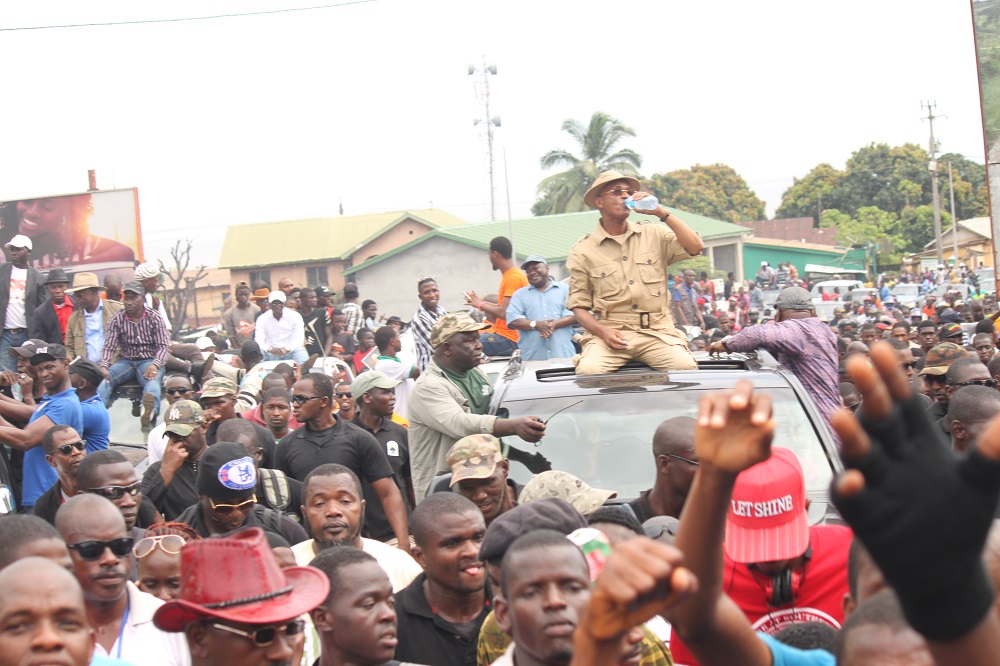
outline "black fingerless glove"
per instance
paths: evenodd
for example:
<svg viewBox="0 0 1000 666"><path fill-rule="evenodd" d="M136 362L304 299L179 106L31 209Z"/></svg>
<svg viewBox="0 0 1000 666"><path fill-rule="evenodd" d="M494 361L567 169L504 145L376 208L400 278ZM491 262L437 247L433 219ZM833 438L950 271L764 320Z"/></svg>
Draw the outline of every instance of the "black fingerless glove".
<svg viewBox="0 0 1000 666"><path fill-rule="evenodd" d="M875 421L862 415L859 420L872 441L872 452L862 459L844 461L846 467L859 470L865 476L865 488L853 498L843 498L832 488L831 499L870 553L897 594L910 625L929 640L948 641L968 633L992 609L993 591L980 559L1000 494L1000 463L973 452L963 460L953 454L939 429L929 420L922 402L915 394L906 401L895 404L889 417Z"/></svg>

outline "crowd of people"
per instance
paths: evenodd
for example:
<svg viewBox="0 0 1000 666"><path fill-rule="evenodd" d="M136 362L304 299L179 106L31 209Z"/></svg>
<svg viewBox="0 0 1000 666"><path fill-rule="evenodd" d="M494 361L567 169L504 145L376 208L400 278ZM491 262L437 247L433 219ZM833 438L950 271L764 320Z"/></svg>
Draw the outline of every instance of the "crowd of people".
<svg viewBox="0 0 1000 666"><path fill-rule="evenodd" d="M821 320L793 265L781 264L768 283L784 287L770 308L743 318L758 287L698 280L692 270L670 275L668 266L701 253L701 238L662 206L647 212L663 224L638 224L628 219L629 201L645 197L634 180L610 171L598 177L585 200L601 214L596 229L570 252L568 284L551 279L545 258L534 254L517 267L507 238L493 239L487 257L502 278L496 294L465 293L472 312L445 312L434 277L416 280L417 311L408 318L386 316L351 283L338 295L324 286L237 284L220 332L189 345L173 343L151 263L138 265L133 281L99 280L92 273L32 275L30 238L8 242L10 276L0 273L0 301L8 297L0 349L0 437L19 470L18 514L0 516L0 663L171 665L283 664L590 665L993 663L1000 652L1000 624L991 581L1000 581L1000 529L993 526L1000 490L1000 376L995 303L989 296L965 304L950 296L904 313L880 292L888 277L858 306ZM541 471L523 485L511 478L510 436L537 443L547 434L541 417L490 415L493 385L480 366L488 357L518 352L525 359L570 359L581 375L613 372L631 359L667 371L697 369L696 351L718 354L769 352L797 377L834 435L844 467L829 493L845 524L811 524L803 464L791 450L771 446L775 425L769 397L746 382L702 399L695 414L667 419L649 436L656 477L638 498L622 498L560 470ZM127 381L141 390L136 426L147 436L147 460L138 468L110 442L109 406Z"/></svg>

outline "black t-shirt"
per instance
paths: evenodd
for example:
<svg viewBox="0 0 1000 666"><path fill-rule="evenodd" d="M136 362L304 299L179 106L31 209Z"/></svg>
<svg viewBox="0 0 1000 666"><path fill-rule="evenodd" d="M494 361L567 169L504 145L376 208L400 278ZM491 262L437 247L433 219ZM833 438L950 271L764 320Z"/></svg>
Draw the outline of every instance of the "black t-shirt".
<svg viewBox="0 0 1000 666"><path fill-rule="evenodd" d="M393 477L393 469L378 440L365 430L336 416L335 426L321 431L313 431L305 424L284 437L277 446L276 463L274 467L301 481L313 470L322 464L333 463L341 464L352 470L362 482L362 490L367 507L364 535L382 541L392 538L394 534L387 520L378 495L371 484L388 477Z"/></svg>
<svg viewBox="0 0 1000 666"><path fill-rule="evenodd" d="M350 422L372 434L382 447L393 470L396 482L405 500L407 496L406 488L411 482L410 459L407 429L387 418L383 418L378 430L374 431L368 429L361 421L358 415Z"/></svg>
<svg viewBox="0 0 1000 666"><path fill-rule="evenodd" d="M339 345L344 351L333 350L338 353L353 355L356 350L356 340L354 336L347 332L343 332L338 334L333 334L332 338L334 345Z"/></svg>
<svg viewBox="0 0 1000 666"><path fill-rule="evenodd" d="M634 513L640 524L652 518L657 516L649 502L648 496L651 491L647 490L640 493L639 497L628 503Z"/></svg>
<svg viewBox="0 0 1000 666"><path fill-rule="evenodd" d="M149 466L143 476L141 487L143 495L150 500L167 521L174 521L187 508L198 501L198 493L196 487L197 463L187 459L181 466L173 477L169 486L165 485L160 472L162 461L158 461Z"/></svg>
<svg viewBox="0 0 1000 666"><path fill-rule="evenodd" d="M327 328L330 324L330 320L326 308L322 307L316 307L307 315L303 315L305 348L308 355L316 354L323 357L327 341Z"/></svg>
<svg viewBox="0 0 1000 666"><path fill-rule="evenodd" d="M394 657L405 662L432 663L436 666L475 666L477 662L477 638L483 622L491 609L489 601L492 595L487 581L484 607L472 626L457 626L446 621L429 606L422 587L427 575L421 572L410 585L396 593L397 632L398 644Z"/></svg>

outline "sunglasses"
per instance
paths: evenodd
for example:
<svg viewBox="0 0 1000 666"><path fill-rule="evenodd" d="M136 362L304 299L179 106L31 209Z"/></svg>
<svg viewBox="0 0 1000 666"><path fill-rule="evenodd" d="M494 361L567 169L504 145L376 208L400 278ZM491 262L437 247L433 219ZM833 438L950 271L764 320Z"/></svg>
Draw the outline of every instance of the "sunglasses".
<svg viewBox="0 0 1000 666"><path fill-rule="evenodd" d="M680 456L672 454L663 454L667 457L674 458L688 463L695 466L699 466L701 462L696 461Z"/></svg>
<svg viewBox="0 0 1000 666"><path fill-rule="evenodd" d="M258 647L266 647L272 644L280 631L286 636L292 636L300 634L304 631L305 625L304 620L294 620L283 625L259 628L253 631L245 631L227 625L216 623L209 623L209 626L219 630L241 636L250 640Z"/></svg>
<svg viewBox="0 0 1000 666"><path fill-rule="evenodd" d="M993 379L975 379L953 384L950 385L954 387L976 386L980 386L992 388L996 388L996 381Z"/></svg>
<svg viewBox="0 0 1000 666"><path fill-rule="evenodd" d="M76 551L81 558L88 561L96 560L101 557L107 548L117 557L123 557L129 553L133 546L133 540L130 536L108 541L85 541L73 544L67 544L68 548Z"/></svg>
<svg viewBox="0 0 1000 666"><path fill-rule="evenodd" d="M141 482L138 481L128 486L110 486L85 490L82 492L96 494L110 500L116 500L120 499L126 494L134 497L140 494L141 490Z"/></svg>
<svg viewBox="0 0 1000 666"><path fill-rule="evenodd" d="M170 388L165 390L166 394L171 395L179 395L177 394L183 395L192 392L192 389L188 388Z"/></svg>
<svg viewBox="0 0 1000 666"><path fill-rule="evenodd" d="M86 442L81 440L70 444L66 444L55 448L55 451L64 456L70 455L74 449L79 452L84 452L86 449Z"/></svg>
<svg viewBox="0 0 1000 666"><path fill-rule="evenodd" d="M616 187L604 192L599 196L611 195L616 196L620 196L624 193L626 196L631 196L635 192L629 188Z"/></svg>
<svg viewBox="0 0 1000 666"><path fill-rule="evenodd" d="M212 509L224 514L228 514L246 507L251 506L258 501L255 494L248 499L242 502L235 504L216 504L210 497L209 499Z"/></svg>
<svg viewBox="0 0 1000 666"><path fill-rule="evenodd" d="M319 399L324 396L306 396L297 394L292 396L291 396L290 400L295 404L301 406L310 400Z"/></svg>
<svg viewBox="0 0 1000 666"><path fill-rule="evenodd" d="M133 554L139 559L149 556L158 547L164 552L168 554L175 555L180 554L186 542L183 537L174 534L158 536L146 537L139 540L132 549Z"/></svg>
<svg viewBox="0 0 1000 666"><path fill-rule="evenodd" d="M352 392L348 390L349 391L336 392L335 395L337 398L341 398L348 397L352 396Z"/></svg>
<svg viewBox="0 0 1000 666"><path fill-rule="evenodd" d="M905 370L910 370L915 368L916 364L917 363L910 362L908 363L903 363L901 367Z"/></svg>

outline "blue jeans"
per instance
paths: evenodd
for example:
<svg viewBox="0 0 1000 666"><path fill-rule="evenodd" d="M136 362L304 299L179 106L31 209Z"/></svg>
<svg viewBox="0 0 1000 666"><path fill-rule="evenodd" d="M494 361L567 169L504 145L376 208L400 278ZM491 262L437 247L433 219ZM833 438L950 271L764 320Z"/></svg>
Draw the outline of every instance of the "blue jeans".
<svg viewBox="0 0 1000 666"><path fill-rule="evenodd" d="M12 332L10 329L5 329L0 337L0 369L7 370L16 371L17 360L9 352L10 348L19 347L29 339L27 330L17 333Z"/></svg>
<svg viewBox="0 0 1000 666"><path fill-rule="evenodd" d="M144 359L136 360L120 359L109 367L110 381L102 381L98 388L98 394L106 406L110 407L112 394L115 388L127 381L133 379L143 386L143 392L152 394L154 398L154 415L158 414L161 395L161 381L164 374L164 367L158 368L156 379L150 380L144 379L144 374L147 368L153 363L153 359Z"/></svg>
<svg viewBox="0 0 1000 666"><path fill-rule="evenodd" d="M289 352L288 354L279 357L266 351L263 354L265 361L293 361L300 365L302 365L308 358L308 354L304 348L299 348Z"/></svg>
<svg viewBox="0 0 1000 666"><path fill-rule="evenodd" d="M505 337L495 333L480 333L480 341L483 347L482 352L485 355L490 357L495 356L509 356L518 348L517 344Z"/></svg>

